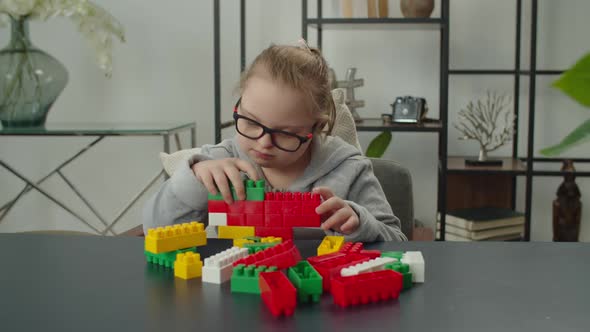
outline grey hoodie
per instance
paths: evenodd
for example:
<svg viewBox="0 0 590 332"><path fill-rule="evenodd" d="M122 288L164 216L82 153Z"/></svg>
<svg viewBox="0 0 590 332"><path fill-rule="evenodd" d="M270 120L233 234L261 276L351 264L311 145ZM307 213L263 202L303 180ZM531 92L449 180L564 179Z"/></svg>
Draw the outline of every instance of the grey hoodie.
<svg viewBox="0 0 590 332"><path fill-rule="evenodd" d="M382 189L372 170L372 163L355 148L338 137L329 136L324 139L313 140L311 161L301 177L294 181L287 190L293 192L310 192L314 187L324 186L330 188L335 195L345 200L359 216L360 226L354 233L345 236L346 241L407 241L400 229L400 221L393 213L385 197ZM183 162L172 175L146 203L143 213L143 223L144 231L151 228L196 220L206 222L208 215L208 193L206 187L196 178L190 166L202 160L229 158L238 158L246 160L255 165L259 178L264 179L263 171L239 148L234 138L223 141L217 145L203 145L200 154L194 155ZM329 235L343 235L332 231L325 231Z"/></svg>

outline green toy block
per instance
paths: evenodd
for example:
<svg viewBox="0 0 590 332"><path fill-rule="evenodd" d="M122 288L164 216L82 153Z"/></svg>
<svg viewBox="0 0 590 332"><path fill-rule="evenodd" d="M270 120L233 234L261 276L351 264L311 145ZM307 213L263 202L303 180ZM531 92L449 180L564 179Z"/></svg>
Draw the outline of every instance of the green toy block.
<svg viewBox="0 0 590 332"><path fill-rule="evenodd" d="M386 257L395 258L399 261L401 261L403 254L403 252L399 251L390 251L386 252L382 252L381 257Z"/></svg>
<svg viewBox="0 0 590 332"><path fill-rule="evenodd" d="M296 266L289 268L287 274L290 281L296 287L299 301L303 303L313 302L315 303L319 302L323 290L322 283L322 277L313 267L309 262L304 260L299 262Z"/></svg>
<svg viewBox="0 0 590 332"><path fill-rule="evenodd" d="M269 248L275 246L281 242L277 242L263 243L257 242L255 243L245 243L242 248L248 248L249 252L249 254L253 254L255 253Z"/></svg>
<svg viewBox="0 0 590 332"><path fill-rule="evenodd" d="M208 193L208 200L217 201L222 201L224 200L221 194L221 193L218 192L216 195L212 195L211 193Z"/></svg>
<svg viewBox="0 0 590 332"><path fill-rule="evenodd" d="M264 201L265 191L265 181L263 180L259 180L255 182L252 180L246 180L245 183L246 192L246 196L248 201Z"/></svg>
<svg viewBox="0 0 590 332"><path fill-rule="evenodd" d="M146 262L162 266L166 268L173 269L175 260L178 253L191 252L197 252L196 247L192 247L190 248L182 249L174 251L157 254L152 253L147 251L143 251L146 257Z"/></svg>
<svg viewBox="0 0 590 332"><path fill-rule="evenodd" d="M273 266L271 267L261 266L257 267L253 265L248 265L240 264L234 267L231 279L231 293L238 293L259 294L261 293L259 285L259 274L262 272L268 272L277 271L277 267Z"/></svg>
<svg viewBox="0 0 590 332"><path fill-rule="evenodd" d="M386 269L390 269L398 272L402 274L403 278L403 285L402 290L410 289L413 285L412 280L412 273L410 272L409 265L404 263L399 262L395 262L390 264L387 264L383 267Z"/></svg>

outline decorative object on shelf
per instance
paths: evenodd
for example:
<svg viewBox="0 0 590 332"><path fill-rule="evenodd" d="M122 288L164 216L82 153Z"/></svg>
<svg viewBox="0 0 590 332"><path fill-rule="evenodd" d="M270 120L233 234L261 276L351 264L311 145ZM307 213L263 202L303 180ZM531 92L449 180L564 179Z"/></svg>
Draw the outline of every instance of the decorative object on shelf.
<svg viewBox="0 0 590 332"><path fill-rule="evenodd" d="M404 17L409 18L428 18L432 14L434 7L434 0L401 0L400 5L401 11Z"/></svg>
<svg viewBox="0 0 590 332"><path fill-rule="evenodd" d="M342 17L345 18L352 18L353 16L353 0L342 0L341 3Z"/></svg>
<svg viewBox="0 0 590 332"><path fill-rule="evenodd" d="M560 78L553 83L553 86L565 93L585 107L590 107L590 80L587 78L590 77L590 53L587 53L571 68L562 74ZM540 150L543 155L550 156L558 155L567 150L581 143L586 142L588 137L590 137L590 119L588 119L571 132L559 143L553 146Z"/></svg>
<svg viewBox="0 0 590 332"><path fill-rule="evenodd" d="M60 1L50 0L24 1L20 0L2 0L0 4L0 21L10 20L11 34L9 45L0 51L0 121L4 127L24 127L44 125L48 112L67 84L68 76L66 68L55 58L34 46L29 37L29 21L34 20L45 20L58 16L68 17L74 21L83 35L89 40L96 52L99 65L110 78L112 67L112 35L124 42L124 34L121 25L108 13L100 7L87 0L64 0Z"/></svg>
<svg viewBox="0 0 590 332"><path fill-rule="evenodd" d="M356 100L354 93L354 88L360 87L364 85L364 79L359 79L355 78L357 68L348 68L346 74L345 81L337 81L337 88L344 88L346 91L346 104L351 112L356 122L360 122L361 119L356 109L365 106L364 100Z"/></svg>
<svg viewBox="0 0 590 332"><path fill-rule="evenodd" d="M558 188L557 193L557 197L553 202L553 241L574 242L578 241L580 226L582 207L580 199L581 193L575 181L575 169L572 160L564 160L561 170L569 173L564 174L564 179Z"/></svg>
<svg viewBox="0 0 590 332"><path fill-rule="evenodd" d="M367 0L367 6L368 18L377 18L378 16L377 0Z"/></svg>
<svg viewBox="0 0 590 332"><path fill-rule="evenodd" d="M379 6L378 11L379 9L378 16L380 18L386 18L389 16L388 1L389 0L378 0L379 2Z"/></svg>
<svg viewBox="0 0 590 332"><path fill-rule="evenodd" d="M399 123L421 123L425 116L428 110L426 99L420 97L406 96L401 97L396 97L394 103L390 105L392 108L392 122Z"/></svg>
<svg viewBox="0 0 590 332"><path fill-rule="evenodd" d="M510 107L510 98L507 96L488 91L484 102L477 100L477 102L470 101L465 109L460 110L458 114L458 122L452 125L464 135L458 139L465 140L470 139L477 140L480 146L479 156L477 160L466 159L466 164L473 165L502 165L502 160L492 160L488 159L488 153L497 149L502 146L507 142L511 141L514 131L514 115Z"/></svg>

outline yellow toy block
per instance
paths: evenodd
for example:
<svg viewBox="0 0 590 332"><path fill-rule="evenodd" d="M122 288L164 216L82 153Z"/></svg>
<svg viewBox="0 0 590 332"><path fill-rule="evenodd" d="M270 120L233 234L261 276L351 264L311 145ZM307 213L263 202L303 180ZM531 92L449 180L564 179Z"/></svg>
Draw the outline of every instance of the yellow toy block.
<svg viewBox="0 0 590 332"><path fill-rule="evenodd" d="M317 249L317 255L320 256L339 251L342 246L344 243L344 237L342 236L325 236L323 240Z"/></svg>
<svg viewBox="0 0 590 332"><path fill-rule="evenodd" d="M282 243L282 238L280 237L267 236L269 237L264 237L260 239L260 242L263 243Z"/></svg>
<svg viewBox="0 0 590 332"><path fill-rule="evenodd" d="M250 239L244 238L235 238L233 241L233 245L234 247L238 247L243 248L243 245L249 243L254 243L256 242Z"/></svg>
<svg viewBox="0 0 590 332"><path fill-rule="evenodd" d="M176 260L174 264L174 276L184 279L190 279L202 276L202 268L203 264L198 253L190 252L183 253L177 254Z"/></svg>
<svg viewBox="0 0 590 332"><path fill-rule="evenodd" d="M218 226L218 239L238 239L250 236L254 236L255 232L255 228L252 226Z"/></svg>
<svg viewBox="0 0 590 332"><path fill-rule="evenodd" d="M196 222L191 222L172 226L160 227L153 229L149 229L146 237L145 238L145 250L152 253L157 254L191 247L207 245L206 233L204 229L204 224Z"/></svg>

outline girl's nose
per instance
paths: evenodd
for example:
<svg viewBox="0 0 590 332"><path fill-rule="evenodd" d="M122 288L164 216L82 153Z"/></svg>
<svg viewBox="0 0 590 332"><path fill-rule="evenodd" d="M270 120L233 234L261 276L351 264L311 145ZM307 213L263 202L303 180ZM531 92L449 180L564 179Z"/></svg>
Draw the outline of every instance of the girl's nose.
<svg viewBox="0 0 590 332"><path fill-rule="evenodd" d="M266 133L263 136L258 139L258 143L259 143L261 147L268 149L272 148L273 146L271 135L272 134Z"/></svg>

